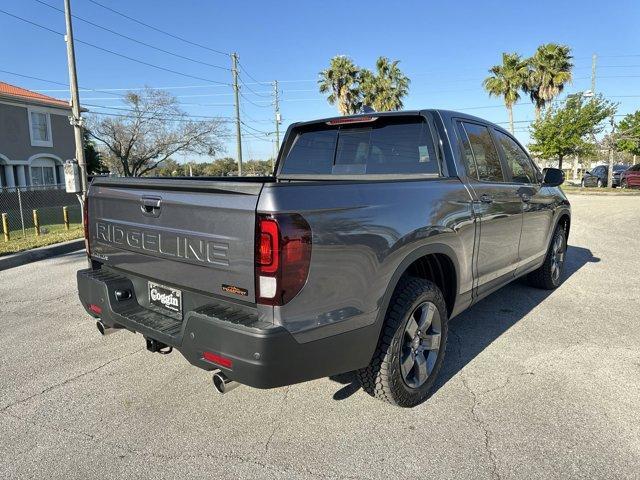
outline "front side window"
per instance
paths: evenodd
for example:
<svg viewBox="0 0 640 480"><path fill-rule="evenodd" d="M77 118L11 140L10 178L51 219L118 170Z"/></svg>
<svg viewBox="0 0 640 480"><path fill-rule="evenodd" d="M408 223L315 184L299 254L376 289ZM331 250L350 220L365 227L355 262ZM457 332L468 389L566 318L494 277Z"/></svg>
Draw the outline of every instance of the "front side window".
<svg viewBox="0 0 640 480"><path fill-rule="evenodd" d="M489 129L485 126L472 123L463 122L465 132L466 132L476 165L478 179L483 181L494 182L504 182L505 178L497 150L491 137Z"/></svg>
<svg viewBox="0 0 640 480"><path fill-rule="evenodd" d="M337 174L348 175L371 174L438 174L440 171L430 130L426 122L419 118L380 118L372 123L358 123L331 128L315 125L309 130L302 130L297 135L285 158L281 173L286 174Z"/></svg>
<svg viewBox="0 0 640 480"><path fill-rule="evenodd" d="M31 142L33 146L52 146L52 142L50 124L50 118L48 113L39 111L30 110L29 112L30 126Z"/></svg>
<svg viewBox="0 0 640 480"><path fill-rule="evenodd" d="M511 171L513 182L522 183L535 183L537 177L527 155L517 143L509 136L501 132L496 130L495 134L505 156L506 162L508 167Z"/></svg>

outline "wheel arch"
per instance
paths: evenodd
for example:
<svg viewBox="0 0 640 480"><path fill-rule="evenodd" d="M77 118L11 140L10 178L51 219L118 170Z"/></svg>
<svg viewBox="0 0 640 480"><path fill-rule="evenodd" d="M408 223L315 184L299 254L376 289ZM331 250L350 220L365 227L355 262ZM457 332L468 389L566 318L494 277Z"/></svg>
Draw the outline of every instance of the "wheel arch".
<svg viewBox="0 0 640 480"><path fill-rule="evenodd" d="M419 247L408 254L399 264L391 278L379 309L377 323L381 329L384 322L392 295L405 274L412 275L432 281L441 289L446 302L448 317L453 312L458 294L460 265L454 250L446 244L435 243Z"/></svg>

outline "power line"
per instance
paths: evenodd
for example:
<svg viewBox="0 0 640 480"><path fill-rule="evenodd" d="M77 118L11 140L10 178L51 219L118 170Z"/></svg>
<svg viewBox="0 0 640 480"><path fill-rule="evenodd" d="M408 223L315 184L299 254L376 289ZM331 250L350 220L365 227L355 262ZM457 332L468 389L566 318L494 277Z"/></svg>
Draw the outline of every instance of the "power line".
<svg viewBox="0 0 640 480"><path fill-rule="evenodd" d="M263 137L261 137L248 131L244 129L242 129L242 131L244 134L254 138L255 139L256 139L259 141L267 142L271 143L272 141L273 140Z"/></svg>
<svg viewBox="0 0 640 480"><path fill-rule="evenodd" d="M261 133L265 135L269 135L273 133L274 132L269 132L257 129L248 125L245 123L241 121L241 124L246 127L258 133Z"/></svg>
<svg viewBox="0 0 640 480"><path fill-rule="evenodd" d="M243 81L241 77L239 77L239 80L242 85L251 93L259 97L266 98L270 98L270 95L267 95L256 92L251 88Z"/></svg>
<svg viewBox="0 0 640 480"><path fill-rule="evenodd" d="M186 43L221 55L230 56L230 53L211 48L207 46L187 39L171 33L154 26L150 25L130 16L94 0L87 0L90 2L100 7L136 23L163 34Z"/></svg>
<svg viewBox="0 0 640 480"><path fill-rule="evenodd" d="M199 115L176 113L165 113L157 116L153 115L145 118L163 118L168 119L173 117L180 118L199 118L213 120L226 121L230 121L231 117L208 116L204 115ZM123 107L106 106L88 103L83 103L84 106L104 109L122 111L130 112L134 113L137 112L135 109Z"/></svg>
<svg viewBox="0 0 640 480"><path fill-rule="evenodd" d="M119 53L76 38L75 42L83 44L104 52L138 63L164 71L186 77L221 85L230 85L227 83L213 80L181 72L157 65ZM55 30L24 18L10 13L4 10L0 9L0 13L4 14L39 28L64 37L64 34Z"/></svg>
<svg viewBox="0 0 640 480"><path fill-rule="evenodd" d="M1 73L5 73L7 74L39 81L47 83L69 87L69 84L62 82L55 81L41 78L4 70L0 70ZM121 99L125 97L123 95L117 94L107 91L89 88L87 87L81 87L81 90L85 90L90 91L97 93L102 93L115 96ZM60 91L59 89L55 91ZM67 89L63 91L68 91Z"/></svg>
<svg viewBox="0 0 640 480"><path fill-rule="evenodd" d="M257 84L263 85L267 85L270 83L268 82L260 81L258 80L250 74L242 64L241 62L238 62L240 69L252 80Z"/></svg>
<svg viewBox="0 0 640 480"><path fill-rule="evenodd" d="M266 108L270 106L271 102L269 101L266 105L262 105L256 102L261 102L259 101L255 102L248 98L241 92L240 91L240 96L249 103L257 107L264 108Z"/></svg>
<svg viewBox="0 0 640 480"><path fill-rule="evenodd" d="M172 52L121 33L76 15L72 15L72 17L93 26L136 43L161 52L170 55L199 64L227 71L231 71L229 68L212 64L195 59L173 52ZM46 6L54 10L65 13L63 10L49 4L42 0L33 0L36 2Z"/></svg>

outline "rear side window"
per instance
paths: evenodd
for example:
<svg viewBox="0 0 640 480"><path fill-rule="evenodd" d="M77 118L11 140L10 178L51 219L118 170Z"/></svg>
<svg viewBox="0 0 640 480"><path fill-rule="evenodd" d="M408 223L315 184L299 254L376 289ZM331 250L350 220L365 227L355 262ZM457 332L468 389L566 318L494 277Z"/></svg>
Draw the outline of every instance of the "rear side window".
<svg viewBox="0 0 640 480"><path fill-rule="evenodd" d="M536 183L537 177L527 155L517 143L510 137L499 131L495 130L496 137L503 151L508 167L511 171L513 182L522 183Z"/></svg>
<svg viewBox="0 0 640 480"><path fill-rule="evenodd" d="M462 122L463 127L466 133L475 163L476 176L479 180L491 182L504 182L505 178L502 170L502 166L488 127L472 123Z"/></svg>
<svg viewBox="0 0 640 480"><path fill-rule="evenodd" d="M311 130L298 132L292 145L286 155L281 173L286 174L341 174L345 175L362 174L436 174L440 171L429 126L420 118L386 118L382 117L372 123L359 123L330 128L314 126Z"/></svg>
<svg viewBox="0 0 640 480"><path fill-rule="evenodd" d="M462 149L463 160L468 176L477 179L478 177L475 161L467 135L465 130L461 122L457 122L458 136L459 136Z"/></svg>

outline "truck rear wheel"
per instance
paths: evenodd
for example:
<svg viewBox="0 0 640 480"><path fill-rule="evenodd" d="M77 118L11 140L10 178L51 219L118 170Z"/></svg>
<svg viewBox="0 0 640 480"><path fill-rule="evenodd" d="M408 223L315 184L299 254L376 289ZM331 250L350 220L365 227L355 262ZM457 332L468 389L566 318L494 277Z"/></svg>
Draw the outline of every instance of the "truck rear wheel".
<svg viewBox="0 0 640 480"><path fill-rule="evenodd" d="M426 399L442 365L445 351L448 330L446 305L442 293L434 283L419 278L407 277L396 289L391 300L379 342L370 365L358 371L358 377L362 387L366 392L375 397L401 407L413 407Z"/></svg>

